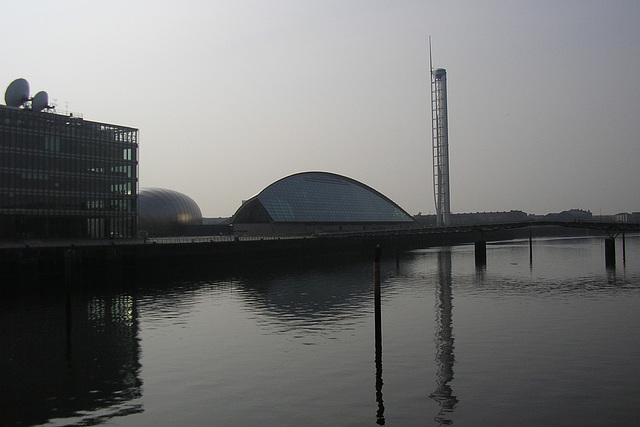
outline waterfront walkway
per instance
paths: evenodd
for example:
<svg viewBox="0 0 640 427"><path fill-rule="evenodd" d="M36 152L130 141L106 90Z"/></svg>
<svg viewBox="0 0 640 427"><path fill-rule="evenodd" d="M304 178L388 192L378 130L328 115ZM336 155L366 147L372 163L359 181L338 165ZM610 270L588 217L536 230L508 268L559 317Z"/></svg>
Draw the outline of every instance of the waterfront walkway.
<svg viewBox="0 0 640 427"><path fill-rule="evenodd" d="M195 243L240 242L294 240L302 240L322 238L368 238L398 236L406 237L410 236L474 234L531 227L563 227L577 229L593 230L607 233L610 238L615 238L621 233L640 233L640 223L583 221L522 221L518 222L477 224L418 228L414 229L325 233L309 235L276 236L272 235L256 236L228 235L200 236L184 236L126 239L52 239L48 240L36 239L28 239L17 241L0 241L0 249L23 248L89 247L94 246L123 246L157 244L171 245Z"/></svg>
<svg viewBox="0 0 640 427"><path fill-rule="evenodd" d="M71 282L85 274L103 275L117 271L126 272L153 272L187 266L214 268L255 263L312 259L320 257L371 256L376 247L382 248L385 256L397 256L400 252L413 249L474 243L477 267L486 265L486 242L528 238L531 253L532 236L605 235L605 260L608 267L615 267L615 238L622 234L623 264L625 260L625 233L640 233L640 223L535 221L525 222L444 227L433 227L405 230L366 231L343 233L330 233L302 236L192 236L137 239L111 239L29 240L0 242L0 269L7 275L45 281L57 276ZM574 232L564 231L558 227L573 228Z"/></svg>

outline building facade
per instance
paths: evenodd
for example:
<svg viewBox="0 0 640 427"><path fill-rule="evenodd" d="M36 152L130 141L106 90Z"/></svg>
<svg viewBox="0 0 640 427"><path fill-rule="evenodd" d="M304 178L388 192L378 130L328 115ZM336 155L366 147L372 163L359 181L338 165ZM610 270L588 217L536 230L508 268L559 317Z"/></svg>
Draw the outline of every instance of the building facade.
<svg viewBox="0 0 640 427"><path fill-rule="evenodd" d="M303 172L280 179L266 188L256 196L244 202L231 219L235 235L294 235L331 233L411 229L419 226L410 215L388 198L370 187L353 179L326 172Z"/></svg>
<svg viewBox="0 0 640 427"><path fill-rule="evenodd" d="M75 116L0 105L0 239L59 238L94 238L137 237L138 138L138 129L88 121Z"/></svg>

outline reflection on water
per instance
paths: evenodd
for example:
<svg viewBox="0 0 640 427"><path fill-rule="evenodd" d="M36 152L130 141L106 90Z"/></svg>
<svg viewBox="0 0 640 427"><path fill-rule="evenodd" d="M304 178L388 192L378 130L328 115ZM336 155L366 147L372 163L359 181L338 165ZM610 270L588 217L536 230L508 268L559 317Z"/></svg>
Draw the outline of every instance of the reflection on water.
<svg viewBox="0 0 640 427"><path fill-rule="evenodd" d="M398 267L390 260L381 261L381 324L384 328L384 384L382 340L375 344L375 400L372 391L376 275L369 258L340 263L274 266L164 278L141 278L115 289L81 286L71 291L17 292L0 294L0 424L106 425L366 425L375 423L393 425L500 425L506 423L520 425L631 425L637 418L640 345L635 332L640 326L640 238L627 238L627 266L605 271L601 242L587 239L533 241L534 261L531 266L528 241L495 243L487 247L487 266L476 270L472 245L429 249L403 254Z"/></svg>
<svg viewBox="0 0 640 427"><path fill-rule="evenodd" d="M137 311L135 300L131 294L89 295L62 292L62 295L24 293L19 295L3 295L0 314L0 343L2 423L6 425L34 425L57 419L65 419L65 424L94 424L115 416L127 415L142 411L141 405L132 402L141 396Z"/></svg>
<svg viewBox="0 0 640 427"><path fill-rule="evenodd" d="M258 312L265 317L261 319L270 330L275 326L282 332L294 330L315 333L325 333L335 325L342 327L357 320L366 314L363 310L367 300L371 297L371 263L359 261L348 265L336 265L324 268L313 268L303 271L273 273L264 270L256 271L249 270L236 280L247 309ZM317 327L321 324L322 328Z"/></svg>
<svg viewBox="0 0 640 427"><path fill-rule="evenodd" d="M438 279L436 298L436 361L438 369L437 374L437 390L430 395L440 406L440 410L434 420L441 424L452 424L450 415L458 401L452 390L450 383L453 379L454 353L454 343L452 321L453 298L452 293L452 272L451 253L450 249L444 248L437 255Z"/></svg>
<svg viewBox="0 0 640 427"><path fill-rule="evenodd" d="M380 269L381 255L381 248L377 247L375 251L374 264L374 306L375 328L375 355L376 377L376 400L377 404L376 421L377 425L385 425L383 396L382 391L383 382L382 375L382 324L381 301L381 273Z"/></svg>
<svg viewBox="0 0 640 427"><path fill-rule="evenodd" d="M384 405L382 389L383 385L382 370L382 348L376 350L375 364L376 366L376 401L377 405L376 418L376 423L379 425L385 425L384 410Z"/></svg>

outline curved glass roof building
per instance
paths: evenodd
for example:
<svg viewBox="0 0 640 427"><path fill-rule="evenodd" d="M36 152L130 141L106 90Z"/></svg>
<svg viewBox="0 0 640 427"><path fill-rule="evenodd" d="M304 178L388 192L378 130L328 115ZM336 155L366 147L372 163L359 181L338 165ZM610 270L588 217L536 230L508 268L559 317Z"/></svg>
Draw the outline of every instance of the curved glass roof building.
<svg viewBox="0 0 640 427"><path fill-rule="evenodd" d="M410 215L387 197L370 187L353 179L327 172L303 172L280 179L267 187L257 195L247 201L237 210L232 219L236 233L258 234L279 233L314 233L332 231L346 231L403 228L415 226L415 221Z"/></svg>
<svg viewBox="0 0 640 427"><path fill-rule="evenodd" d="M139 195L138 207L139 211L139 230L147 232L149 236L166 236L182 234L186 225L202 225L202 214L200 208L194 200L184 194L176 191L160 188L145 188L140 190Z"/></svg>

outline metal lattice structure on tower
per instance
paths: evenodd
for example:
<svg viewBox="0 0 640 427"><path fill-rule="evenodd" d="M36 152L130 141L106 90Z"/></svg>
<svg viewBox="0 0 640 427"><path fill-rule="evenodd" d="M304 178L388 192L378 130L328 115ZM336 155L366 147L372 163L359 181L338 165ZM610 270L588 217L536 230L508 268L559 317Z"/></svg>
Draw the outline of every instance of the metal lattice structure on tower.
<svg viewBox="0 0 640 427"><path fill-rule="evenodd" d="M446 70L441 68L435 69L431 68L431 96L432 118L432 139L434 192L436 212L436 220L438 226L445 226L450 224L449 164L448 147L447 91L446 78Z"/></svg>

